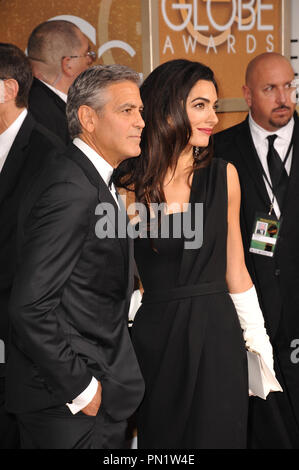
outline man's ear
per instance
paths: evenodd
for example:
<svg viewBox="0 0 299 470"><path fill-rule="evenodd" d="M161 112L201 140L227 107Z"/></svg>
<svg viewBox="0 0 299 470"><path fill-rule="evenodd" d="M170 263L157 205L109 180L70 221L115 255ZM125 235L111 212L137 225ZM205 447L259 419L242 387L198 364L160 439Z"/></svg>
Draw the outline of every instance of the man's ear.
<svg viewBox="0 0 299 470"><path fill-rule="evenodd" d="M67 75L65 76L71 77L73 76L72 63L71 58L69 57L63 57L61 60L61 66L63 74Z"/></svg>
<svg viewBox="0 0 299 470"><path fill-rule="evenodd" d="M250 88L246 85L243 85L242 89L244 98L249 108L251 107L252 103L252 99L251 92Z"/></svg>
<svg viewBox="0 0 299 470"><path fill-rule="evenodd" d="M15 101L19 91L19 87L18 82L14 79L7 79L5 80L4 81L4 102L13 101Z"/></svg>
<svg viewBox="0 0 299 470"><path fill-rule="evenodd" d="M78 118L81 124L83 130L88 131L86 132L91 133L93 132L95 127L94 123L95 117L95 111L90 107L86 105L83 105L79 107L78 112Z"/></svg>

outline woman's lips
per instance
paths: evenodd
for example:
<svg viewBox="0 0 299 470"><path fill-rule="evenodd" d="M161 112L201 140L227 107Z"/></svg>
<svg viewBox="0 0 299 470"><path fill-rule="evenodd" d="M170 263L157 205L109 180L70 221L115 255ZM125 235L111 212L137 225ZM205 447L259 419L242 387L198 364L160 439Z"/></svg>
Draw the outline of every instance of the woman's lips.
<svg viewBox="0 0 299 470"><path fill-rule="evenodd" d="M198 130L206 134L206 135L210 135L212 134L212 130L214 129L208 128L198 128Z"/></svg>

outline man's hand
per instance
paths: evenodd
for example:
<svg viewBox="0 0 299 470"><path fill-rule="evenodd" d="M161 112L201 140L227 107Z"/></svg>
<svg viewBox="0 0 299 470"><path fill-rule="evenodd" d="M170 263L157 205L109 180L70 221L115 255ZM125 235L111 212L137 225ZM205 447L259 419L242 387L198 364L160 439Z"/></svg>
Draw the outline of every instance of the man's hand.
<svg viewBox="0 0 299 470"><path fill-rule="evenodd" d="M88 416L96 416L100 407L101 403L102 393L102 387L100 382L98 380L98 386L97 391L92 400L86 407L84 407L81 411Z"/></svg>

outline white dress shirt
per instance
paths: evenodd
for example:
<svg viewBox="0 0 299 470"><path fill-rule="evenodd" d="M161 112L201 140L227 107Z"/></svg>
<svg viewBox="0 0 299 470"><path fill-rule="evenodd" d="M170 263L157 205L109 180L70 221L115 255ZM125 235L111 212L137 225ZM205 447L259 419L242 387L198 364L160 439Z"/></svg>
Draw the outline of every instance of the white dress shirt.
<svg viewBox="0 0 299 470"><path fill-rule="evenodd" d="M117 203L118 203L113 183L109 189L109 182L114 168L94 150L87 144L79 138L75 138L72 143L79 148L86 156L91 162L94 166L106 184L109 190ZM78 396L71 403L67 403L67 405L73 414L76 414L91 402L97 390L98 384L97 380L93 377L88 387Z"/></svg>
<svg viewBox="0 0 299 470"><path fill-rule="evenodd" d="M67 94L64 93L52 86L45 82L41 80L42 82L43 83L56 94L66 103L67 103Z"/></svg>
<svg viewBox="0 0 299 470"><path fill-rule="evenodd" d="M270 182L271 182L267 160L269 145L267 138L270 135L276 134L278 137L275 139L274 146L283 162L287 153L292 137L294 126L294 119L292 118L288 124L275 132L270 132L264 129L254 121L250 113L249 114L249 125L254 144L259 158L265 172ZM292 160L293 148L292 148L285 164L285 168L289 176ZM263 176L266 187L271 202L273 198L273 192L265 176ZM281 213L276 198L275 197L273 206L276 215L278 219Z"/></svg>
<svg viewBox="0 0 299 470"><path fill-rule="evenodd" d="M25 108L18 117L0 136L0 174L10 150L15 139L28 113Z"/></svg>

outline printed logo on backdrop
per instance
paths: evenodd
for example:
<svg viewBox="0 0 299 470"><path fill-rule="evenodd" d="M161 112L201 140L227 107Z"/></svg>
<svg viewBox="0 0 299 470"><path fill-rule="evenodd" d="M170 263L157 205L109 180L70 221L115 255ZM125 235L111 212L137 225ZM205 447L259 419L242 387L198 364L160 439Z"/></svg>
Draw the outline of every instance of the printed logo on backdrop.
<svg viewBox="0 0 299 470"><path fill-rule="evenodd" d="M241 51L238 43L240 36L244 35L246 47L241 49L243 53L252 54L256 51L258 44L257 32L266 32L264 43L265 51L270 52L274 51L274 25L269 22L269 12L273 12L274 8L273 2L267 3L263 0L180 0L176 1L170 0L161 0L161 10L163 21L170 32L180 32L186 54L195 52L197 47L204 48L206 53L218 53L219 46L225 46L225 52L229 54L235 54ZM176 45L168 33L163 42L162 54L170 53L175 54Z"/></svg>

